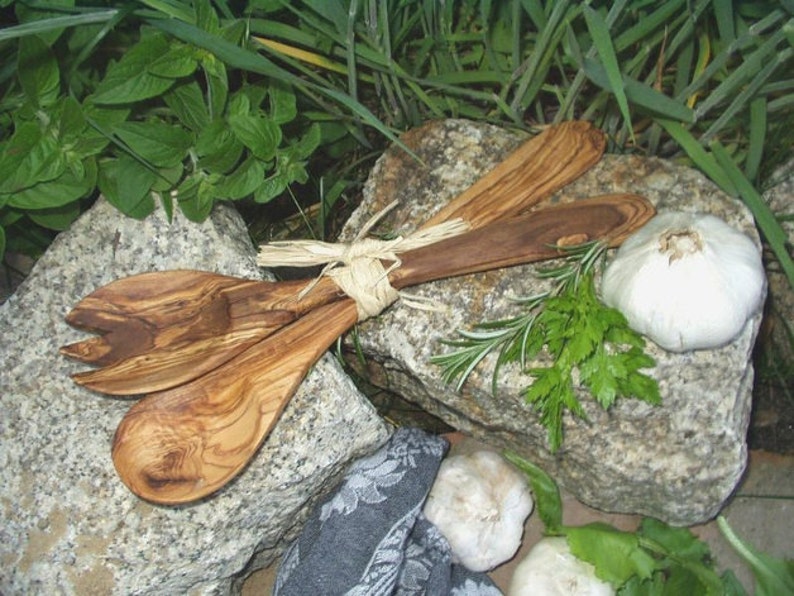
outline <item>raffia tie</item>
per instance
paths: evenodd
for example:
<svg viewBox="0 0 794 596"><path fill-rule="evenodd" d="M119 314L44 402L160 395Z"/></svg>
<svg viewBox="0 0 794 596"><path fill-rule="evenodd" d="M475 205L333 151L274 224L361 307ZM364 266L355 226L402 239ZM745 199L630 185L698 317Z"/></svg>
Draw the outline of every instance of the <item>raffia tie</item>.
<svg viewBox="0 0 794 596"><path fill-rule="evenodd" d="M359 321L375 316L400 298L411 305L420 308L428 308L420 300L397 290L389 283L388 274L401 265L400 253L432 244L468 231L470 226L461 219L445 222L413 233L407 236L386 240L365 238L373 226L387 213L397 205L396 200L369 220L351 243L331 243L309 240L274 242L260 246L257 262L262 267L303 267L325 265L319 276L305 287L297 297L301 298L310 291L321 277L330 277L341 290L356 302ZM392 262L388 268L384 267L382 261Z"/></svg>

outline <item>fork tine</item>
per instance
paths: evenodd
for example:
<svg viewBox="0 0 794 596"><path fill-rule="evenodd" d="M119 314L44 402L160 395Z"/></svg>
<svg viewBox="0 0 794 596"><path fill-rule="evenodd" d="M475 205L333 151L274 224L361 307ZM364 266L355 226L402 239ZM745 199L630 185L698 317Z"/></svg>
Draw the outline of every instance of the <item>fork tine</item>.
<svg viewBox="0 0 794 596"><path fill-rule="evenodd" d="M83 363L105 365L102 363L108 359L108 354L114 349L106 340L104 335L87 339L64 346L59 349L60 354Z"/></svg>
<svg viewBox="0 0 794 596"><path fill-rule="evenodd" d="M107 394L121 396L134 396L163 390L182 384L210 371L226 362L245 349L270 334L267 327L251 329L216 337L207 338L143 352L96 369L73 374L72 379L81 386ZM278 329L282 325L274 326L272 330Z"/></svg>

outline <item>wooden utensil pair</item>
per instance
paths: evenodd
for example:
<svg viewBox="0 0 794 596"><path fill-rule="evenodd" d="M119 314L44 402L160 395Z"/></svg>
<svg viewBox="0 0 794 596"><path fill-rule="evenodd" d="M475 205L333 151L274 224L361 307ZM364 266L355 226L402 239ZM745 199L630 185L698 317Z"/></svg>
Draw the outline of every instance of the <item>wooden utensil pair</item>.
<svg viewBox="0 0 794 596"><path fill-rule="evenodd" d="M112 455L119 476L134 493L153 502L169 504L189 502L213 493L238 474L252 458L309 369L358 318L355 302L341 294L331 280L323 279L304 298L295 298L307 281L275 282L254 281L196 271L174 271L138 275L113 282L84 298L67 317L68 323L102 335L62 348L63 354L102 368L73 375L77 383L113 395L149 394L131 407L115 434ZM533 206L586 171L600 158L604 145L603 135L585 122L572 122L544 130L425 223L424 227L459 217L471 224L472 232L401 254L402 266L388 276L393 287L400 288L446 277L556 257L558 244L605 238L614 246L653 215L653 207L636 195L614 195L541 208L520 218L515 215Z"/></svg>

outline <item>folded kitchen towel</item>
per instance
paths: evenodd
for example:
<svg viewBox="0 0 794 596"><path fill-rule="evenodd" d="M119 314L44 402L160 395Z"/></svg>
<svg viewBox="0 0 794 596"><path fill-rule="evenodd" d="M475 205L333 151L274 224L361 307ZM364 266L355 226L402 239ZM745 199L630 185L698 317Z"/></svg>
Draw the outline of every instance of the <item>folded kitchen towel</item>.
<svg viewBox="0 0 794 596"><path fill-rule="evenodd" d="M442 596L447 594L495 596L501 593L485 574L470 571L461 565L453 564L449 543L422 514L423 505L448 447L446 440L417 429L400 428L378 452L355 463L347 473L339 487L315 509L299 537L286 552L279 569L274 594L279 596L334 595L359 595L363 596L424 594Z"/></svg>

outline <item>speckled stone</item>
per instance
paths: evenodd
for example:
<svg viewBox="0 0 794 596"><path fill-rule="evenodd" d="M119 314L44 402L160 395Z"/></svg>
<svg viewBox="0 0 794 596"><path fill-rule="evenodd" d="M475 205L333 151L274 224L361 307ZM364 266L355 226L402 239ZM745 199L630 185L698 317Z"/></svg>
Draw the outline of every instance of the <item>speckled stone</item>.
<svg viewBox="0 0 794 596"><path fill-rule="evenodd" d="M60 356L57 348L85 336L64 324L64 316L79 299L111 280L142 271L193 268L252 278L263 276L255 264L255 253L239 215L231 208L219 207L205 224L191 224L177 214L170 225L160 212L141 222L125 218L102 200L67 231L59 236L18 291L0 309L0 327L3 336L0 418L0 594L227 594L235 591L237 574L269 565L298 532L316 497L332 487L349 462L385 442L388 429L332 358L324 358L306 379L275 429L249 467L234 482L201 503L178 507L153 506L130 493L117 477L109 454L115 427L131 404L126 399L111 399L80 388L69 379L69 373L85 368Z"/></svg>
<svg viewBox="0 0 794 596"><path fill-rule="evenodd" d="M776 353L782 362L794 362L794 350L786 324L791 325L794 321L794 290L780 267L776 263L768 268L769 290L769 331ZM794 159L777 169L772 178L777 182L764 194L764 198L774 213L791 215L794 210ZM789 246L794 246L794 220L789 219L781 224L788 240Z"/></svg>
<svg viewBox="0 0 794 596"><path fill-rule="evenodd" d="M454 330L482 321L509 317L518 311L509 298L532 295L548 287L536 275L536 266L524 266L422 285L411 292L447 305L446 312L425 312L398 305L360 326L357 338L369 361L369 371L375 384L400 394L459 429L495 447L513 449L544 467L571 493L584 502L604 511L650 515L680 526L712 519L731 493L745 470L747 451L745 437L749 419L753 373L750 358L761 316L758 312L735 341L722 349L679 354L668 353L649 342L648 352L658 361L651 374L659 380L664 405L654 407L635 400L621 400L607 413L598 408L584 392L578 392L590 421L565 416L563 447L555 454L548 452L545 431L520 394L531 380L511 365L502 369L496 396L490 390L492 359L476 370L460 393L443 384L439 368L429 362L431 356L447 349L438 340L454 337ZM373 213L396 198L405 206L383 225L400 232L411 229L494 165L522 140L520 136L487 125L456 120L430 124L408 138L425 165L419 165L394 150L384 155L365 187L365 201L351 219L348 230L355 230ZM597 166L554 197L560 201L606 193L629 192L645 195L660 210L702 211L717 214L758 241L750 214L742 205L726 196L698 172L658 159L607 154Z"/></svg>

